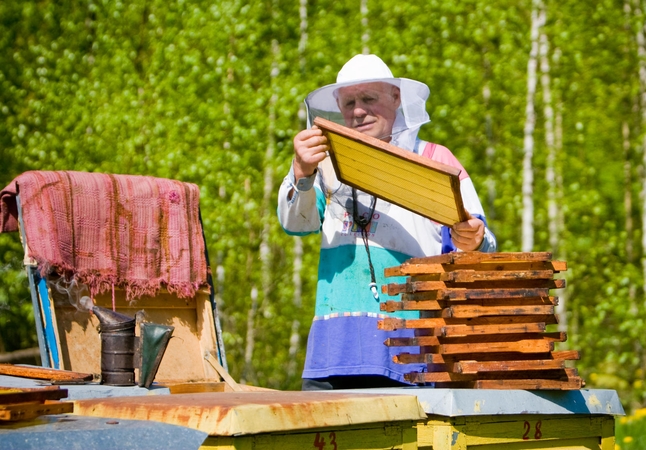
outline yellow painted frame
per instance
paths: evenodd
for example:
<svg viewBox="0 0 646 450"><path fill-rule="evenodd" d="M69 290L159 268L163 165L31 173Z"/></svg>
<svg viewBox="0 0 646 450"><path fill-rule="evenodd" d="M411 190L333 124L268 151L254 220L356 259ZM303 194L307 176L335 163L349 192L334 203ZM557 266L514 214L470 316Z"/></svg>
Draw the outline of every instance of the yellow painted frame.
<svg viewBox="0 0 646 450"><path fill-rule="evenodd" d="M447 226L467 220L467 214L464 208L460 190L459 169L439 163L327 120L317 117L314 122L326 135L330 148L329 154L338 179L346 184Z"/></svg>

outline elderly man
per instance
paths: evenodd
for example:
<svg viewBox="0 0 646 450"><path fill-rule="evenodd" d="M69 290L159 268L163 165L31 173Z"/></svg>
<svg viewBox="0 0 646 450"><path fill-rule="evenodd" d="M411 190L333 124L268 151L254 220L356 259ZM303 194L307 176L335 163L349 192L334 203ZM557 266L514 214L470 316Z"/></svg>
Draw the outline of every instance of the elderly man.
<svg viewBox="0 0 646 450"><path fill-rule="evenodd" d="M291 170L280 187L278 202L278 217L286 233L298 235L322 232L315 316L309 334L303 381L303 390L399 386L407 384L403 377L407 372L425 370L425 365L400 365L391 361L394 355L405 351L416 352L413 348L391 349L382 344L387 337L412 337L412 331L386 332L377 329L377 322L382 318L376 286L384 284L383 270L400 264L411 257L431 256L456 250L473 251L496 251L495 237L487 227L483 210L474 187L466 171L447 148L420 140L417 136L419 128L430 120L424 106L430 91L425 84L405 78L394 78L386 64L375 55L357 55L347 62L337 75L337 83L323 87L309 94L305 101L308 111L308 126L318 115L402 148L460 169L461 194L470 218L449 228L382 200L373 197L339 182L327 157L328 143L320 128L311 127L298 133L294 139L294 157ZM402 318L417 318L419 313L409 311L392 314Z"/></svg>

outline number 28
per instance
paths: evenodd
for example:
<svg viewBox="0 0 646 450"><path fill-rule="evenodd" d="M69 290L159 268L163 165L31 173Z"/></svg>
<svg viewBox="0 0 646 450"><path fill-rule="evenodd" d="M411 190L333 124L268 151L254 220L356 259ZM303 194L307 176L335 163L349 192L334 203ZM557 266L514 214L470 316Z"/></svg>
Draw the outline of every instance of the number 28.
<svg viewBox="0 0 646 450"><path fill-rule="evenodd" d="M531 425L528 421L524 421L523 427L524 429L524 433L522 437L523 440L530 440ZM538 440L542 438L542 434L541 427L542 423L541 421L537 421L535 425L534 439Z"/></svg>

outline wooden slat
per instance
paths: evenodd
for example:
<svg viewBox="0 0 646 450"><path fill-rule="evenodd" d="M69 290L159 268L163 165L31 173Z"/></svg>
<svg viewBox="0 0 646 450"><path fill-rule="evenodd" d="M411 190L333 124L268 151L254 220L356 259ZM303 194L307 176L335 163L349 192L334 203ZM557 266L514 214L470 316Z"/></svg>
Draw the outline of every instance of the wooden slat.
<svg viewBox="0 0 646 450"><path fill-rule="evenodd" d="M516 306L550 306L556 306L558 303L558 298L554 297L532 297L530 298L508 299L489 299L463 300L459 301L464 305L487 307L500 307L513 308ZM390 300L380 303L380 310L389 312L402 311L439 311L445 308L455 308L458 306L448 306L452 303L447 300L429 300L411 301L409 300L397 301Z"/></svg>
<svg viewBox="0 0 646 450"><path fill-rule="evenodd" d="M455 325L442 327L439 336L444 336L448 337L461 336L493 335L504 334L529 333L539 333L545 330L545 323L540 322L536 323L525 323L513 324L491 325Z"/></svg>
<svg viewBox="0 0 646 450"><path fill-rule="evenodd" d="M454 252L436 256L416 258L412 258L406 261L406 263L413 264L431 264L435 263L444 264L477 264L487 262L529 262L552 261L552 254L548 252L502 252L486 253L474 251L475 252Z"/></svg>
<svg viewBox="0 0 646 450"><path fill-rule="evenodd" d="M550 333L543 333L543 339L548 340L552 342L565 342L567 339L567 333L565 332L552 332Z"/></svg>
<svg viewBox="0 0 646 450"><path fill-rule="evenodd" d="M449 354L489 353L496 352L507 352L534 353L551 352L554 348L554 344L548 341L528 339L515 342L492 342L480 343L458 344L443 344L433 348L434 353Z"/></svg>
<svg viewBox="0 0 646 450"><path fill-rule="evenodd" d="M457 270L471 270L490 271L494 270L501 271L528 271L549 270L556 273L566 271L568 264L564 261L541 261L495 262L486 262L475 264L462 264L458 265L450 264L414 264L407 261L399 266L391 267L384 270L385 277L415 275L433 273L442 273L451 272Z"/></svg>
<svg viewBox="0 0 646 450"><path fill-rule="evenodd" d="M37 402L19 403L7 405L0 405L0 420L7 421L28 420L43 415L61 414L74 412L74 404L71 402L63 402L48 400L41 402Z"/></svg>
<svg viewBox="0 0 646 450"><path fill-rule="evenodd" d="M474 382L473 387L479 389L506 389L529 390L577 390L582 388L586 385L580 377L574 377L567 380L548 380L540 379L518 380L478 380Z"/></svg>
<svg viewBox="0 0 646 450"><path fill-rule="evenodd" d="M528 361L543 360L553 361L558 360L563 362L567 360L576 360L580 359L580 355L578 351L554 351L546 353L527 354L517 353L500 353L496 352L488 353L476 353L456 355L419 352L421 353L402 353L393 357L393 361L403 364L419 363L436 364L454 365L460 362L484 362L491 363Z"/></svg>
<svg viewBox="0 0 646 450"><path fill-rule="evenodd" d="M383 311L392 312L405 310L428 311L438 311L446 306L437 301L431 300L427 301L388 301L380 303L380 310Z"/></svg>
<svg viewBox="0 0 646 450"><path fill-rule="evenodd" d="M429 383L463 381L476 381L476 376L471 374L459 374L451 372L428 372L420 373L414 372L416 373L406 374L403 378L412 383Z"/></svg>
<svg viewBox="0 0 646 450"><path fill-rule="evenodd" d="M490 361L486 362L474 361L462 361L455 363L452 369L457 373L472 374L476 374L480 372L492 372L528 370L565 369L565 360L556 360L530 360L502 361Z"/></svg>
<svg viewBox="0 0 646 450"><path fill-rule="evenodd" d="M429 342L423 346L429 353L427 354L450 355L458 355L463 354L468 355L472 355L476 353L503 353L507 352L520 353L548 353L553 351L553 342L538 340L523 340L515 342L493 342L479 343L457 344L446 344L434 345L430 343L434 341L430 335L424 337L415 339L421 339L425 342ZM470 360L474 357L469 356Z"/></svg>
<svg viewBox="0 0 646 450"><path fill-rule="evenodd" d="M556 315L532 315L530 316L502 316L478 317L470 319L442 318L408 319L390 318L385 318L377 323L378 329L390 331L406 329L440 328L445 326L454 325L470 325L474 326L481 325L500 325L513 324L536 323L554 324L558 323Z"/></svg>
<svg viewBox="0 0 646 450"><path fill-rule="evenodd" d="M432 291L412 293L404 293L400 296L402 300L418 301L423 300L475 300L498 299L540 298L549 296L549 288L532 288L528 289L524 288L516 289L477 289L456 288L452 289L443 289L436 291ZM382 291L386 294L387 288L382 285Z"/></svg>
<svg viewBox="0 0 646 450"><path fill-rule="evenodd" d="M473 380L484 381L492 381L499 382L503 380L508 381L532 380L549 381L566 381L579 378L575 369L559 369L555 370L549 369L547 370L535 370L521 371L499 372L487 372L476 375L474 374L460 374L449 372L440 373L422 372L413 372L404 376L406 380L413 383L438 382L463 381ZM493 386L498 383L489 383Z"/></svg>
<svg viewBox="0 0 646 450"><path fill-rule="evenodd" d="M558 289L565 288L567 282L563 279L548 280L544 279L538 279L534 280L516 280L494 281L475 281L471 283L464 283L437 281L410 281L400 284L393 283L382 286L382 292L392 296L404 293L412 293L424 291L435 291L460 288L479 290L485 289L490 290L515 289L513 290L526 289Z"/></svg>
<svg viewBox="0 0 646 450"><path fill-rule="evenodd" d="M442 317L449 318L468 318L488 316L498 316L502 315L506 316L521 315L543 315L554 314L554 307L550 305L511 306L501 306L485 307L474 305L456 305L442 310Z"/></svg>
<svg viewBox="0 0 646 450"><path fill-rule="evenodd" d="M41 388L22 388L0 387L0 404L4 405L12 403L22 403L38 401L53 400L59 400L68 396L68 390L59 388L58 386L45 386Z"/></svg>
<svg viewBox="0 0 646 450"><path fill-rule="evenodd" d="M407 338L389 338L384 341L384 345L391 347L414 346L424 346L439 345L438 337L432 336L419 336L421 337Z"/></svg>
<svg viewBox="0 0 646 450"><path fill-rule="evenodd" d="M0 364L0 374L27 378L48 380L65 381L90 381L94 378L92 374L40 367L6 364Z"/></svg>
<svg viewBox="0 0 646 450"><path fill-rule="evenodd" d="M521 280L549 280L553 278L554 272L550 270L536 270L514 271L488 271L466 270L456 270L451 272L418 274L410 277L410 282L427 281L440 281L460 283L470 283L478 281L485 281L489 282L498 281Z"/></svg>
<svg viewBox="0 0 646 450"><path fill-rule="evenodd" d="M447 306L460 305L476 305L485 307L504 306L508 307L513 306L527 306L534 305L555 306L559 304L559 300L558 297L550 296L544 297L536 297L514 298L502 298L480 299L467 299L454 302L447 300L443 301Z"/></svg>

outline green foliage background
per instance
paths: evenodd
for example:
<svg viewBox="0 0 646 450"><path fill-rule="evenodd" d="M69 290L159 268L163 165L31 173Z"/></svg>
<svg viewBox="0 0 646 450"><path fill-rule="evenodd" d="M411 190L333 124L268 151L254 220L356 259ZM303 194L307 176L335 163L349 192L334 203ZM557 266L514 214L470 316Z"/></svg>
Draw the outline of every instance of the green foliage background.
<svg viewBox="0 0 646 450"><path fill-rule="evenodd" d="M294 301L294 239L283 233L275 219L276 191L291 162L293 136L302 126L298 105L309 91L334 81L338 68L366 45L390 65L394 75L425 81L432 90L427 107L433 121L422 129L421 137L450 147L467 168L477 187L502 251L519 251L523 141L531 1L368 1L367 26L363 26L357 0L308 0L305 48L298 1L184 0L3 0L0 6L0 184L5 185L25 170L72 170L151 175L193 182L201 187L201 205L212 268L218 273L227 358L232 375L271 388L298 389L309 321L313 313L319 236L303 238L303 302ZM538 89L534 161L535 251L551 251L568 261L568 346L583 352L576 365L589 387L617 389L627 408L644 405L645 344L641 233L644 212L639 199L644 172L641 144L643 134L636 35L643 22L638 10L617 1L546 1L553 98L562 115L563 150L556 163L562 175L565 230L556 250L548 246L544 137L541 96ZM35 333L18 235L0 235L0 352L35 346ZM253 316L256 343L250 367L243 367L252 289L259 290L257 315ZM288 352L293 322L299 321L300 346L295 362ZM628 124L630 147L624 157L622 126ZM264 263L259 249L264 236L270 250ZM627 189L634 202L628 211L623 204ZM626 228L626 218L633 220L634 231ZM295 373L285 370L290 363L298 367Z"/></svg>

